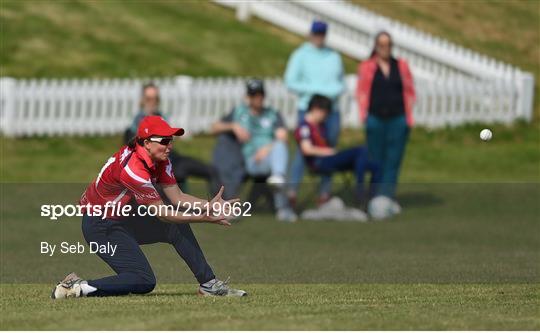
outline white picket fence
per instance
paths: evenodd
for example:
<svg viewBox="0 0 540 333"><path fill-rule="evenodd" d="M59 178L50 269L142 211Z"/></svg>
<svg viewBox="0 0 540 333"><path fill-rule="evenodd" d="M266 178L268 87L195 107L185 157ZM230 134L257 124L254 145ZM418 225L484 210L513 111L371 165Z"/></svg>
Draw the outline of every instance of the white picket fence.
<svg viewBox="0 0 540 333"><path fill-rule="evenodd" d="M315 19L322 19L330 23L326 41L329 46L355 59L362 60L368 58L372 49L375 35L382 30L388 31L393 37L394 55L407 59L414 75L430 81L424 88L433 90L442 87L450 87L446 92L441 92L441 98L457 101L456 94L461 94L459 88L451 88L456 84L462 84L485 97L500 89L493 86L504 86L511 89L500 98L511 101L516 109L511 113L532 120L533 108L534 76L515 67L493 59L420 31L401 23L376 14L343 0L300 0L278 1L254 0L247 1L237 0L212 0L217 4L236 9L237 18L245 21L252 15L294 33L304 36L308 34L311 22ZM501 121L507 121L509 114L496 109L491 111L485 110L481 114L499 114ZM458 115L442 121L450 123L462 121L462 116ZM457 107L456 112L463 113L467 108ZM420 120L421 123L430 125L434 122ZM477 109L485 107L487 103L480 103ZM421 113L422 120L426 113ZM482 116L474 119L482 120ZM448 103L452 109L453 103ZM432 110L434 114L440 111ZM419 80L420 87L423 82Z"/></svg>
<svg viewBox="0 0 540 333"><path fill-rule="evenodd" d="M86 80L63 79L59 80L18 80L11 78L0 78L0 121L2 133L10 137L41 135L100 135L120 133L129 125L138 111L141 85L145 80L140 79ZM432 128L448 125L456 125L471 122L491 123L496 122L508 123L520 118L530 119L529 106L522 103L529 98L521 95L522 91L513 81L506 79L491 80L488 84L480 84L475 80L456 77L434 80L430 78L414 77L418 98L414 111L417 124ZM218 119L243 100L245 93L245 78L193 78L185 76L154 80L161 89L162 111L174 125L183 126L191 134L208 131L212 122ZM295 96L288 92L280 78L266 78L267 103L283 113L286 123L291 129L294 125L297 113ZM346 77L347 89L340 101L343 126L353 128L360 126L355 96L356 76L350 75Z"/></svg>
<svg viewBox="0 0 540 333"><path fill-rule="evenodd" d="M329 23L329 30L327 36L327 44L343 53L360 60L368 58L372 50L375 34L382 30L388 31L392 35L395 55L406 58L416 73L426 77L431 76L444 77L457 75L484 79L496 77L509 79L524 74L520 69L415 29L409 26L369 11L360 6L341 0L300 0L278 1L256 0L212 0L217 4L236 9L238 19L245 21L252 15L297 34L307 36L311 22L315 19L322 19Z"/></svg>

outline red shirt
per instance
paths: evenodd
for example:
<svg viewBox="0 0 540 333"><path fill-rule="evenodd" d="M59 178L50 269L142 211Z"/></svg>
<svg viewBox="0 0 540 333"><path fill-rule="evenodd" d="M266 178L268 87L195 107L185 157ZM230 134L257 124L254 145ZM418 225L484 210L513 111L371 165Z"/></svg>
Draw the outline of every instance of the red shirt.
<svg viewBox="0 0 540 333"><path fill-rule="evenodd" d="M148 154L143 147L137 145L134 149L124 146L108 160L101 170L96 179L90 184L82 195L80 201L81 205L95 205L104 207L109 201L117 205L123 205L127 204L134 199L139 204L147 204L161 199L159 194L153 185L157 183L168 185L176 184L176 180L172 171L172 165L169 159L165 161L157 163L153 162ZM123 217L112 215L104 217L116 219Z"/></svg>
<svg viewBox="0 0 540 333"><path fill-rule="evenodd" d="M307 122L304 118L294 132L295 138L299 146L303 140L309 140L313 146L322 147L329 147L325 139L323 127L320 125L318 125Z"/></svg>
<svg viewBox="0 0 540 333"><path fill-rule="evenodd" d="M329 147L325 139L324 132L322 125L318 125L307 122L304 118L295 130L294 135L300 150L301 142L304 140L309 140L313 146L320 147ZM304 155L304 159L309 166L313 168L314 156L308 156Z"/></svg>

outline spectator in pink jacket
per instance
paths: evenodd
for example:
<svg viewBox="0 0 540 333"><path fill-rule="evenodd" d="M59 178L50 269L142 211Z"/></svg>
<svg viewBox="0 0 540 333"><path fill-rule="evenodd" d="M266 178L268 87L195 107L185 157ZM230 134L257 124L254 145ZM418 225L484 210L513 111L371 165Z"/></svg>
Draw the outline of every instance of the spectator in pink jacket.
<svg viewBox="0 0 540 333"><path fill-rule="evenodd" d="M413 107L415 99L415 93L412 75L405 59L397 59L392 56L392 39L389 33L382 31L375 36L375 44L370 58L362 62L358 68L357 100L359 105L360 117L365 123L367 143L370 159L382 166L382 180L376 193L394 199L399 172L409 134L410 129L413 124Z"/></svg>

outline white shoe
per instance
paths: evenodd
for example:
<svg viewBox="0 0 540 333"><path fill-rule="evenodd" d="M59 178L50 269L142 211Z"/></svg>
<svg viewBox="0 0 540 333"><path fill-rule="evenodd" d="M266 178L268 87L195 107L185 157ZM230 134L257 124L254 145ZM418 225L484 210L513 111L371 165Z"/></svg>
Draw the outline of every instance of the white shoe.
<svg viewBox="0 0 540 333"><path fill-rule="evenodd" d="M52 299L56 299L76 297L82 297L83 295L81 287L82 279L78 277L75 273L70 273L61 281L56 285L52 292L51 297Z"/></svg>
<svg viewBox="0 0 540 333"><path fill-rule="evenodd" d="M366 213L359 209L355 208L347 208L345 211L346 219L349 220L360 222L368 222L368 216Z"/></svg>
<svg viewBox="0 0 540 333"><path fill-rule="evenodd" d="M284 177L280 175L270 175L272 176L268 177L266 181L268 185L274 189L278 190L283 188L286 182L285 177Z"/></svg>
<svg viewBox="0 0 540 333"><path fill-rule="evenodd" d="M247 296L247 292L243 290L238 289L234 289L228 286L229 278L227 280L223 281L215 279L211 282L209 282L210 286L200 285L198 290L198 294L202 296L221 296L236 297L240 297Z"/></svg>
<svg viewBox="0 0 540 333"><path fill-rule="evenodd" d="M373 220L381 220L389 218L395 214L393 209L398 209L399 205L395 206L393 200L387 196L379 195L370 200L368 204L368 212L370 216Z"/></svg>
<svg viewBox="0 0 540 333"><path fill-rule="evenodd" d="M278 210L277 215L276 217L278 221L287 222L292 223L297 221L298 217L297 215L292 209L288 208L283 208Z"/></svg>

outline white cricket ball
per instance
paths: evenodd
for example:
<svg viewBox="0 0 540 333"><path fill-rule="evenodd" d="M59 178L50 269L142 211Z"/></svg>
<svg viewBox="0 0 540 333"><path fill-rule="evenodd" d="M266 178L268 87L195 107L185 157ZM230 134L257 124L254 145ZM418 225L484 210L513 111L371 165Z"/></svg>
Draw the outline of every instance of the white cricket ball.
<svg viewBox="0 0 540 333"><path fill-rule="evenodd" d="M480 133L480 136L481 140L486 141L487 141L491 140L492 136L492 134L491 130L487 129L483 129Z"/></svg>

